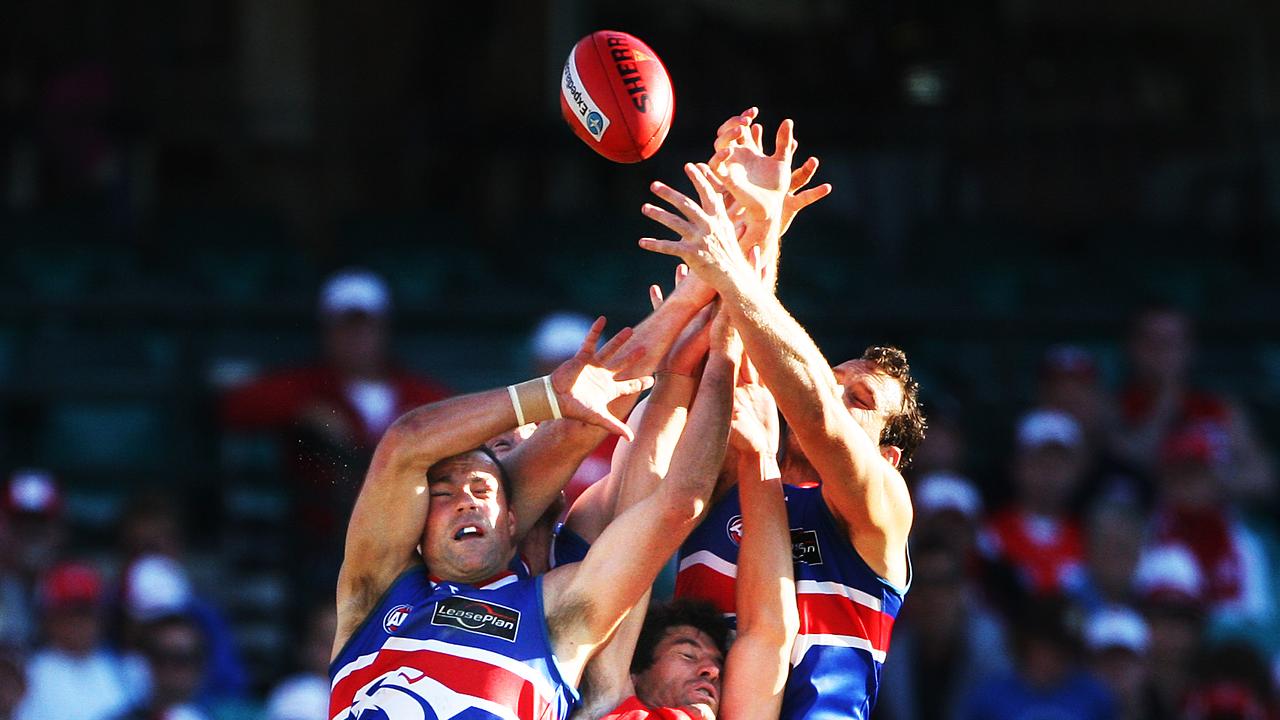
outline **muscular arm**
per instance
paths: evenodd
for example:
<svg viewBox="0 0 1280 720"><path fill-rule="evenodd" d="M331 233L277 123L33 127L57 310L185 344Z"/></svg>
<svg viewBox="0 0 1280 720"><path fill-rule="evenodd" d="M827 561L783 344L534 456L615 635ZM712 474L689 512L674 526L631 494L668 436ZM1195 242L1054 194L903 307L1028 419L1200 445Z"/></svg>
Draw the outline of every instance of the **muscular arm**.
<svg viewBox="0 0 1280 720"><path fill-rule="evenodd" d="M338 629L334 650L335 654L395 578L417 560L415 548L419 542L427 514L429 497L425 490L427 470L438 461L476 447L489 438L515 426L516 417L505 387L450 399L412 410L392 424L379 442L351 516L337 588Z"/></svg>
<svg viewBox="0 0 1280 720"><path fill-rule="evenodd" d="M703 513L724 456L732 400L731 391L737 371L738 353L717 347L711 353L683 434L677 443L666 478L650 495L623 512L605 529L582 562L555 569L544 579L544 600L555 651L575 681L580 676L587 661L651 585L659 570L695 525Z"/></svg>
<svg viewBox="0 0 1280 720"><path fill-rule="evenodd" d="M893 466L880 453L876 442L857 424L846 407L829 364L810 337L761 280L739 249L719 195L706 177L711 173L706 167L686 166L686 172L698 190L700 204L665 186L655 191L685 216L655 208L646 214L682 235L679 243L643 238L640 246L652 251L679 256L721 296L723 312L727 312L765 385L773 392L782 413L823 482L823 496L839 520L846 525L857 552L876 572L897 585L906 583L905 544L911 521L911 505L905 484Z"/></svg>
<svg viewBox="0 0 1280 720"><path fill-rule="evenodd" d="M418 408L399 418L386 432L376 448L351 517L337 588L338 630L335 641L335 653L392 581L416 560L416 552L428 510L429 494L425 492L426 473L437 461L480 446L485 440L516 426L518 420L507 387L453 398ZM598 319L578 354L558 367L551 375L551 385L564 416L625 431L617 419L607 414L606 405L619 396L638 393L648 385L647 380L614 381L612 372L596 364L599 355L607 355L613 341L598 353L593 349L604 321ZM530 410L549 415L551 405ZM547 416L525 417L529 421L547 420ZM616 341L625 341L624 333Z"/></svg>
<svg viewBox="0 0 1280 720"><path fill-rule="evenodd" d="M610 475L616 486L616 506L609 511L609 521L617 513L624 512L652 493L667 472L674 448L685 426L686 414L697 380L681 375L659 375L636 429L636 439L626 453L618 452L614 458L621 461ZM610 711L634 692L630 674L630 665L651 595L646 589L607 641L591 659L584 671L582 714L592 720ZM581 524L574 531L593 544L607 525L607 521L603 523Z"/></svg>
<svg viewBox="0 0 1280 720"><path fill-rule="evenodd" d="M738 471L743 526L736 585L737 637L727 656L720 716L726 720L776 720L780 711L791 651L799 625L792 560L790 535L781 479L776 472L766 473L766 459L763 455L745 453L739 456Z"/></svg>
<svg viewBox="0 0 1280 720"><path fill-rule="evenodd" d="M588 455L607 437L608 431L596 426L569 420L557 420L540 425L534 435L511 452L504 463L513 486L512 508L517 519L517 538L522 537L556 498ZM711 295L690 284L681 283L672 294L635 328L632 334L606 362L606 366L618 370L628 377L651 375L680 333L697 313L709 302ZM635 405L638 395L622 396L608 407L615 417L626 417Z"/></svg>

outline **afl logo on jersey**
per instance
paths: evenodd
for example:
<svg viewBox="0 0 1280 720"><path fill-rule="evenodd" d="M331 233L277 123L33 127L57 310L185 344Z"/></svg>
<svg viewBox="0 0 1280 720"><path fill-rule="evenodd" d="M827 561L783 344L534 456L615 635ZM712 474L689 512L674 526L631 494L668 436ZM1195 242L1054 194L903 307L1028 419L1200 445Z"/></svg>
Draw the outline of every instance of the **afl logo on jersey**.
<svg viewBox="0 0 1280 720"><path fill-rule="evenodd" d="M735 546L739 546L742 538L742 530L743 524L741 515L734 515L728 522L726 526L726 533Z"/></svg>
<svg viewBox="0 0 1280 720"><path fill-rule="evenodd" d="M384 617L383 623L383 627L386 633L393 634L397 632L412 610L412 606L405 604L401 604L390 609Z"/></svg>

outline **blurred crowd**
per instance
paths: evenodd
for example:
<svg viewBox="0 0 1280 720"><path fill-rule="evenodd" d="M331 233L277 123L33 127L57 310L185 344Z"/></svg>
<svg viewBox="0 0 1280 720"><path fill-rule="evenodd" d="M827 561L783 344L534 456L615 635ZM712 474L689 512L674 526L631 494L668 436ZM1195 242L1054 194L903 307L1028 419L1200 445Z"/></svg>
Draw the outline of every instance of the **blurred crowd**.
<svg viewBox="0 0 1280 720"><path fill-rule="evenodd" d="M933 387L930 432L909 475L916 512L910 546L914 578L888 654L876 717L891 720L1061 718L1097 719L1212 718L1275 719L1280 666L1280 538L1275 520L1278 496L1270 457L1241 404L1198 385L1193 369L1197 345L1191 319L1174 307L1149 306L1131 318L1123 386L1108 387L1096 356L1086 347L1054 345L1041 358L1037 401L1016 420L998 453L1006 472L974 475L964 409ZM399 413L450 394L440 383L401 371L390 351L392 298L378 275L354 268L330 277L317 301L322 354L312 366L289 368L228 384L217 407L224 433L268 432L285 448L276 479L290 501L288 659L269 677L251 677L219 591L193 574L187 556L189 518L183 517L182 488L136 497L120 515L110 547L87 547L67 521L67 487L39 467L12 470L4 481L0 525L0 720L265 717L274 720L324 719L328 692L326 671L334 629L332 597L346 519L374 444ZM575 352L590 320L556 313L534 330L528 343L533 372ZM607 471L608 446L582 466L569 492L578 492Z"/></svg>

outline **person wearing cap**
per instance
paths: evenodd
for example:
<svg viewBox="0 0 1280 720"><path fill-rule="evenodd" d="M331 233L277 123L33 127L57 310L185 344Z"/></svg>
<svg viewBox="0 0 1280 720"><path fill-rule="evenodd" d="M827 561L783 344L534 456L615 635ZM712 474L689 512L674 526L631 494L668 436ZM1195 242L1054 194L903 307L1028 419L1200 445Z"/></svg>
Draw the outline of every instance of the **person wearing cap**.
<svg viewBox="0 0 1280 720"><path fill-rule="evenodd" d="M211 716L195 700L204 678L207 659L204 636L196 622L183 614L173 614L159 617L149 622L142 647L151 679L150 691L146 697L136 702L124 713L114 716L116 720L208 720Z"/></svg>
<svg viewBox="0 0 1280 720"><path fill-rule="evenodd" d="M447 397L450 393L438 383L401 370L391 358L389 324L393 304L387 286L378 275L363 269L346 269L331 276L321 290L318 304L324 355L317 364L283 370L232 389L221 399L221 416L224 429L234 432L271 432L281 437L287 458L285 471L295 495L302 532L296 543L306 589L318 592L328 587L336 573L345 518L376 443L392 421L409 410Z"/></svg>
<svg viewBox="0 0 1280 720"><path fill-rule="evenodd" d="M103 623L103 583L98 571L90 565L75 562L57 565L47 573L40 584L39 595L46 645L32 655L26 667L28 691L15 713L16 720L102 720L113 717L125 709L133 699L121 660L101 646Z"/></svg>
<svg viewBox="0 0 1280 720"><path fill-rule="evenodd" d="M1135 572L1134 581L1141 611L1149 629L1148 657L1152 683L1159 711L1156 717L1174 717L1193 679L1193 667L1202 642L1205 626L1205 581L1193 554L1181 545L1166 544L1145 549Z"/></svg>
<svg viewBox="0 0 1280 720"><path fill-rule="evenodd" d="M1015 495L1012 503L992 517L982 533L980 547L989 561L1010 567L1017 576L1021 594L1040 596L1059 593L1078 582L1083 569L1084 550L1079 524L1069 511L1071 497L1079 487L1083 466L1083 436L1078 423L1069 414L1052 410L1036 410L1023 416L1017 425L1015 454L1012 465Z"/></svg>
<svg viewBox="0 0 1280 720"><path fill-rule="evenodd" d="M1261 540L1239 519L1225 496L1223 478L1230 462L1229 439L1219 425L1211 423L1186 427L1170 435L1162 445L1157 477L1159 501L1152 523L1153 542L1180 544L1192 553L1206 582L1206 596L1209 612L1220 621L1269 624L1276 622L1276 607L1271 595L1270 561Z"/></svg>
<svg viewBox="0 0 1280 720"><path fill-rule="evenodd" d="M1147 518L1140 507L1122 502L1102 502L1090 508L1085 523L1085 570L1078 583L1068 588L1068 593L1086 612L1097 612L1109 607L1130 605L1135 599L1133 578L1143 545Z"/></svg>
<svg viewBox="0 0 1280 720"><path fill-rule="evenodd" d="M1115 720L1158 720L1157 700L1150 682L1148 662L1149 629L1141 615L1128 607L1114 606L1090 614L1085 621L1084 640L1089 657L1089 665L1094 677L1109 688L1116 702L1118 713Z"/></svg>
<svg viewBox="0 0 1280 720"><path fill-rule="evenodd" d="M60 556L66 537L63 509L64 498L59 482L53 474L41 468L21 468L12 472L5 483L0 501L0 644L28 649L35 640L35 629L38 625L35 604L36 585L39 579Z"/></svg>

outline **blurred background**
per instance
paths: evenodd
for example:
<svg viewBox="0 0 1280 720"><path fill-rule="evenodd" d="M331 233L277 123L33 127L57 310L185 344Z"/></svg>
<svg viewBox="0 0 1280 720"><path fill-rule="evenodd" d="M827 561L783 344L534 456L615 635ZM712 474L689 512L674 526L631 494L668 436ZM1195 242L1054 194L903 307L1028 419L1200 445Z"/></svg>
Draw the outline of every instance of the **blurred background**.
<svg viewBox="0 0 1280 720"><path fill-rule="evenodd" d="M614 329L643 318L648 283L670 283L671 263L634 245L656 229L638 213L653 178L683 186L680 164L708 157L715 127L755 104L770 135L782 117L795 118L801 158L817 154L834 195L803 212L785 240L779 295L835 363L876 342L903 346L919 379L932 428L913 469L915 586L894 636L877 718L1016 718L1057 706L1073 718L1274 717L1280 652L1280 541L1274 455L1280 431L1280 6L1273 2L791 1L396 3L43 0L13 5L1 26L0 467L0 718L323 718L333 585L346 517L373 444L396 414L421 402L525 379L581 338L581 320L553 313L607 314ZM609 164L572 136L559 117L557 75L574 41L604 27L635 33L660 54L676 85L675 125L659 155L637 167Z"/></svg>

